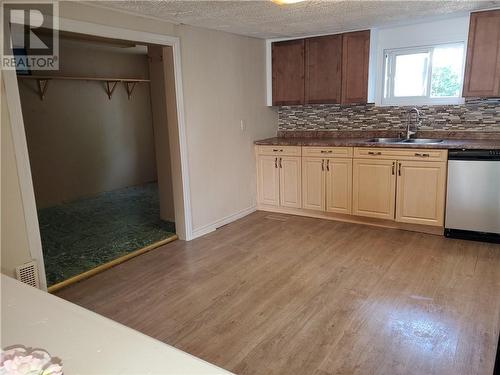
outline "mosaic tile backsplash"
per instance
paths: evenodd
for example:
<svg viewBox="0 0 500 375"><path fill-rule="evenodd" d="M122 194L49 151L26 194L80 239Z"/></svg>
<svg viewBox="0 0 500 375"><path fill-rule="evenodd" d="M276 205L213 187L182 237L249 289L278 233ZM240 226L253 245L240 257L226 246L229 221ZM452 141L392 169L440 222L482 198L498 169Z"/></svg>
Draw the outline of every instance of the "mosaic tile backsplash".
<svg viewBox="0 0 500 375"><path fill-rule="evenodd" d="M279 131L316 131L320 130L335 131L370 130L397 130L406 128L408 111L411 107L392 106L388 107L378 107L372 104L343 106L345 105L323 104L319 105L285 106L279 107ZM464 105L419 106L422 121L419 130L460 131L476 131L500 132L500 98L498 99L482 99L468 100Z"/></svg>

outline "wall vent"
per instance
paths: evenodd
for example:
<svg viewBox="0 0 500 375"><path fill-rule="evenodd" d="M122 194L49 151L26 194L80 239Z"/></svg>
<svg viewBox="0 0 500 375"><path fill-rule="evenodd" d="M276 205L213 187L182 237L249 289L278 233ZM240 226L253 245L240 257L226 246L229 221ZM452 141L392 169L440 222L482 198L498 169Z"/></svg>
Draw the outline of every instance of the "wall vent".
<svg viewBox="0 0 500 375"><path fill-rule="evenodd" d="M33 287L40 288L38 270L36 262L32 261L24 264L20 266L16 267L16 276L18 280Z"/></svg>

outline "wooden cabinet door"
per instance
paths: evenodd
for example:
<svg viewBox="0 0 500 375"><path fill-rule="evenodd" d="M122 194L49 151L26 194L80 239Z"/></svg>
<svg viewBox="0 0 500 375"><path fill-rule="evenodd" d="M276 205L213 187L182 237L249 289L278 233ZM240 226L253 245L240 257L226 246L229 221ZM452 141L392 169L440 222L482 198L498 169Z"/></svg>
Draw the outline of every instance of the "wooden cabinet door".
<svg viewBox="0 0 500 375"><path fill-rule="evenodd" d="M372 217L376 218L394 220L396 184L395 166L396 162L391 160L385 160L353 159L353 215Z"/></svg>
<svg viewBox="0 0 500 375"><path fill-rule="evenodd" d="M398 165L397 199L396 202L396 221L400 222L438 226L444 226L444 213L446 182L446 162L400 161Z"/></svg>
<svg viewBox="0 0 500 375"><path fill-rule="evenodd" d="M327 159L326 170L326 211L347 214L351 214L352 190L352 159Z"/></svg>
<svg viewBox="0 0 500 375"><path fill-rule="evenodd" d="M279 158L278 162L280 173L280 204L282 207L301 208L302 191L301 187L302 183L301 174L301 157L290 157L284 156Z"/></svg>
<svg viewBox="0 0 500 375"><path fill-rule="evenodd" d="M259 204L276 206L279 206L280 201L279 196L279 178L278 157L274 156L267 156L259 155L257 158L257 179L258 201Z"/></svg>
<svg viewBox="0 0 500 375"><path fill-rule="evenodd" d="M305 103L313 104L318 103L322 104L326 103L339 104L341 100L342 76L342 34L325 36L305 39Z"/></svg>
<svg viewBox="0 0 500 375"><path fill-rule="evenodd" d="M272 97L273 105L295 105L304 103L304 56L305 42L303 38L299 40L276 42L272 43Z"/></svg>
<svg viewBox="0 0 500 375"><path fill-rule="evenodd" d="M370 42L370 30L365 31L353 32L343 34L342 67L342 104L359 103L367 103L368 83L369 50Z"/></svg>
<svg viewBox="0 0 500 375"><path fill-rule="evenodd" d="M326 202L325 195L325 176L324 169L325 163L324 159L319 158L303 157L302 160L302 190L303 194L302 205L303 209L317 210L324 211Z"/></svg>
<svg viewBox="0 0 500 375"><path fill-rule="evenodd" d="M469 34L465 70L463 94L464 97L491 97L500 96L500 10L488 11L472 13L470 19Z"/></svg>

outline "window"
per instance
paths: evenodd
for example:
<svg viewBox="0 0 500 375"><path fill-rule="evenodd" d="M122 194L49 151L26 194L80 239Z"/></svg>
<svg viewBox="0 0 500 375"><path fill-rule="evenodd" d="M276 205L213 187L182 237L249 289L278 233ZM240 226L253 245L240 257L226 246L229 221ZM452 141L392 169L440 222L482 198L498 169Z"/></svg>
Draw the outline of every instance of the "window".
<svg viewBox="0 0 500 375"><path fill-rule="evenodd" d="M464 102L461 96L463 77L464 43L456 43L431 46L429 47L386 50L385 55L383 104L390 105L437 104L455 104Z"/></svg>

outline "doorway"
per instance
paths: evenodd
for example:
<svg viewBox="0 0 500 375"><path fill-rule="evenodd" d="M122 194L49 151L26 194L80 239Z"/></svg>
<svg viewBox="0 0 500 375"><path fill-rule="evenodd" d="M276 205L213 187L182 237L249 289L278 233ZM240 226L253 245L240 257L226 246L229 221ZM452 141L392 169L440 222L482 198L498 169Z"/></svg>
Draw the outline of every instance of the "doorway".
<svg viewBox="0 0 500 375"><path fill-rule="evenodd" d="M167 90L167 101L174 105L169 106L168 117L168 133L173 135L169 142L172 147L172 189L174 197L180 197L180 199L175 199L174 206L176 230L180 238L189 240L191 236L191 226L188 189L189 183L187 172L187 154L185 138L180 67L180 55L178 47L178 39L163 35L146 33L108 27L103 28L96 25L78 22L74 24L69 20L65 20L63 28L69 31L76 30L112 37L135 37L142 42L160 42L163 53L167 54L167 59L170 64L166 69L163 84L172 84ZM25 208L25 214L32 257L39 262L42 288L44 287L44 266L41 257L41 245L36 217L36 208L33 191L31 187L31 175L27 158L27 149L23 132L19 129L23 126L20 114L20 106L13 89L17 89L14 78L9 74L5 74L5 84L9 105L9 111L12 117L13 136L23 200ZM110 191L103 191L94 195L81 197L85 202L78 202L78 204L99 205L99 199L110 199ZM137 193L138 186L126 186L117 196L133 195ZM142 192L147 191L151 197L156 194L154 186L146 185ZM76 204L78 201L71 201L66 203ZM51 91L47 91L44 95L50 95ZM167 228L167 232L173 229Z"/></svg>
<svg viewBox="0 0 500 375"><path fill-rule="evenodd" d="M112 41L73 34L60 33L60 70L43 75L39 72L17 75L32 175L48 286L53 287L70 279L147 247L152 248L175 236L174 216L168 133L159 129L164 125L166 114L157 103L152 103L152 94L159 95L157 84L150 85L150 66L147 46L121 41Z"/></svg>

